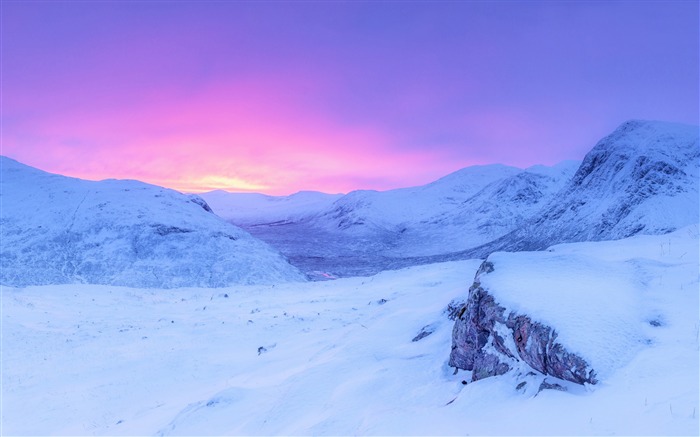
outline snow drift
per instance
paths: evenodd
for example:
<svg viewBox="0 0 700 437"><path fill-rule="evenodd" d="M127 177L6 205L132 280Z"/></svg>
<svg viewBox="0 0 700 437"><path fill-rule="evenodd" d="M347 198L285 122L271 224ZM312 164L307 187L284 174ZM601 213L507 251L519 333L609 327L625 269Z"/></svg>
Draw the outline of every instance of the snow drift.
<svg viewBox="0 0 700 437"><path fill-rule="evenodd" d="M2 245L0 283L12 286L77 283L106 284L139 287L167 288L189 286L218 287L242 283L269 283L293 280L305 280L304 276L274 249L213 214L203 199L140 182L124 180L86 181L47 173L27 166L5 157L0 157L2 209L0 216Z"/></svg>
<svg viewBox="0 0 700 437"><path fill-rule="evenodd" d="M559 245L542 252L493 253L481 266L469 291L466 303L456 310L456 320L453 330L450 366L471 371L473 381L515 370L519 378L532 371L579 384L596 384L627 364L642 350L655 342L655 333L668 325L671 316L663 305L678 305L697 292L698 246L698 224L665 236L639 236L621 243L611 242ZM661 286L662 278L680 273L679 277L667 282L668 288ZM689 319L697 318L697 307L694 315L688 313Z"/></svg>

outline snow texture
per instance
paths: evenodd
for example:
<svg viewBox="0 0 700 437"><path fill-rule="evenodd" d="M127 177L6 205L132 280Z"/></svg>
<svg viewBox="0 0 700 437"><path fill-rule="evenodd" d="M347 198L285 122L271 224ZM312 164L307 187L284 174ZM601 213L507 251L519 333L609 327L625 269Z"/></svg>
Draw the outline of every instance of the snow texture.
<svg viewBox="0 0 700 437"><path fill-rule="evenodd" d="M189 286L220 287L241 283L267 283L305 280L305 276L274 249L213 214L204 200L196 196L187 196L168 189L128 180L87 181L51 174L26 166L6 157L0 157L0 199L2 203L0 218L2 245L0 252L1 270L0 283L13 286L80 283L166 288Z"/></svg>
<svg viewBox="0 0 700 437"><path fill-rule="evenodd" d="M598 260L594 257L570 254L562 255L555 252L521 252L517 253L495 253L487 259L493 263L494 271L481 277L482 287L494 296L495 300L509 312L527 315L556 330L560 342L570 351L586 359L597 372L599 378L604 379L609 372L618 368L638 352L645 340L636 325L644 322L643 303L644 292L639 285L634 262ZM615 312L601 310L601 308L615 308Z"/></svg>
<svg viewBox="0 0 700 437"><path fill-rule="evenodd" d="M568 346L589 357L604 378L595 386L582 386L519 368L502 375L473 382L447 365L452 325L447 313L455 310L453 300L464 298L481 260L472 260L413 267L370 277L272 285L244 285L219 289L154 290L96 285L59 285L18 288L2 287L2 434L7 435L589 435L699 435L699 296L698 225L660 236L640 236L618 241L558 245L545 253L494 254L495 271L484 276L484 282L502 303L555 326Z"/></svg>

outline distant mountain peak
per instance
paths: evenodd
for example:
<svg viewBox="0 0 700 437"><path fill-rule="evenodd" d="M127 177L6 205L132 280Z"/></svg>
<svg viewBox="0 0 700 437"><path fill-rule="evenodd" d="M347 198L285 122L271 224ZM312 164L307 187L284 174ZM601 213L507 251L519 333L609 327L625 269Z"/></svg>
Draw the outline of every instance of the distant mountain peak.
<svg viewBox="0 0 700 437"><path fill-rule="evenodd" d="M654 121L631 120L622 124L613 132L598 142L587 155L569 183L526 225L492 242L471 251L471 255L482 256L496 250L538 250L561 242L594 241L625 238L639 233L650 234L663 234L700 221L699 205L700 139L698 126Z"/></svg>

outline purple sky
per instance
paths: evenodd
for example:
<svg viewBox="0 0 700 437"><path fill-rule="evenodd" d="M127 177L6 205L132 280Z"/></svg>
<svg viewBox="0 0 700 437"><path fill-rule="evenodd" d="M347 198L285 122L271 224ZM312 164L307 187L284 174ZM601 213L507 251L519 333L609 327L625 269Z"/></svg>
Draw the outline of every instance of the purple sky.
<svg viewBox="0 0 700 437"><path fill-rule="evenodd" d="M581 158L599 139L629 118L699 123L699 13L697 1L545 2L179 2L2 1L2 154L46 170L89 179L132 178L187 191L218 189L286 194L303 189L342 192L360 188L383 189L423 184L470 164L502 163L521 167Z"/></svg>

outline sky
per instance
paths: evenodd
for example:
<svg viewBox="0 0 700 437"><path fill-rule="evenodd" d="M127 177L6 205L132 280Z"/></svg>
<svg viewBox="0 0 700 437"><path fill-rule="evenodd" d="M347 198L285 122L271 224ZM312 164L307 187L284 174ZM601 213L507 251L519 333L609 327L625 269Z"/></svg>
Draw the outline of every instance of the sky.
<svg viewBox="0 0 700 437"><path fill-rule="evenodd" d="M699 3L695 1L571 1L327 2L305 1L3 1L1 5L1 154L44 170L86 179L135 179L192 193L220 189L283 195L306 189L337 193L360 189L380 190L425 184L466 166L499 163L521 167L582 158L597 142L627 119L647 119L699 124Z"/></svg>

